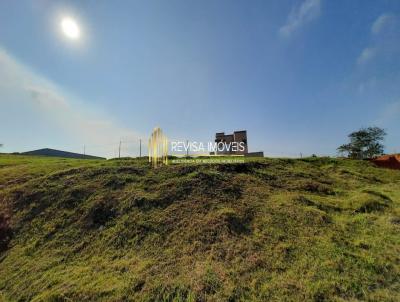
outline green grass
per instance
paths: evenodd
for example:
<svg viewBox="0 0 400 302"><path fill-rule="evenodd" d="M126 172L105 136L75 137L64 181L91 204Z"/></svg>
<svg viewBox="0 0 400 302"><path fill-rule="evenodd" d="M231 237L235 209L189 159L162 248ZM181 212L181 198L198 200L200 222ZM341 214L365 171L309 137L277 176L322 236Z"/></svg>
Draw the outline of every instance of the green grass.
<svg viewBox="0 0 400 302"><path fill-rule="evenodd" d="M0 253L0 300L9 301L400 301L400 171L379 169L364 161L322 158L292 159L247 159L245 164L181 164L152 169L144 159L96 161L0 155L0 212L7 220L13 234L7 249Z"/></svg>

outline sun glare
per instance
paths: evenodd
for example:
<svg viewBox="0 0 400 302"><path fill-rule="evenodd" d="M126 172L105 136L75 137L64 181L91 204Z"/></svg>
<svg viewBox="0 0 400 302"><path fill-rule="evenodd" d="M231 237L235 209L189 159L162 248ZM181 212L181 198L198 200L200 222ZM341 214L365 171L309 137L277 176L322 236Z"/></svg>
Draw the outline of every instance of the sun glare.
<svg viewBox="0 0 400 302"><path fill-rule="evenodd" d="M64 34L69 38L74 40L79 38L80 36L80 30L78 25L75 20L69 17L66 17L61 20L61 27Z"/></svg>

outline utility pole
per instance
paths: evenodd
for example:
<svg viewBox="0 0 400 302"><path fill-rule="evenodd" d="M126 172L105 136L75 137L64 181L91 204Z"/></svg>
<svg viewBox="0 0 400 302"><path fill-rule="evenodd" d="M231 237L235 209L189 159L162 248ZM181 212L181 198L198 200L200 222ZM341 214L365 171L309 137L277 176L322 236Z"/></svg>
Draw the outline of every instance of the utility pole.
<svg viewBox="0 0 400 302"><path fill-rule="evenodd" d="M186 140L186 146L187 148L186 153L186 157L188 157L189 149L188 140Z"/></svg>
<svg viewBox="0 0 400 302"><path fill-rule="evenodd" d="M85 157L86 152L85 151L85 144L83 150L83 154Z"/></svg>
<svg viewBox="0 0 400 302"><path fill-rule="evenodd" d="M139 140L140 146L140 151L139 149L140 153L140 156L139 156L141 159L141 152L142 154L141 150L142 151L141 145L142 141L141 139Z"/></svg>
<svg viewBox="0 0 400 302"><path fill-rule="evenodd" d="M121 139L119 142L119 151L118 155L119 153L118 158L120 158L121 154Z"/></svg>

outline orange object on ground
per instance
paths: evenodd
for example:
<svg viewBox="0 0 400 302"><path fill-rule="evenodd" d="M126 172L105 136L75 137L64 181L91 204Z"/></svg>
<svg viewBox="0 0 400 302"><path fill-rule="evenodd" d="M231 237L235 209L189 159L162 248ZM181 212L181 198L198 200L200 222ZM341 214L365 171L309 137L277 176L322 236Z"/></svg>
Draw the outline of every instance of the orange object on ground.
<svg viewBox="0 0 400 302"><path fill-rule="evenodd" d="M386 155L378 157L372 160L373 163L380 167L395 169L400 169L400 154L393 154L391 155Z"/></svg>

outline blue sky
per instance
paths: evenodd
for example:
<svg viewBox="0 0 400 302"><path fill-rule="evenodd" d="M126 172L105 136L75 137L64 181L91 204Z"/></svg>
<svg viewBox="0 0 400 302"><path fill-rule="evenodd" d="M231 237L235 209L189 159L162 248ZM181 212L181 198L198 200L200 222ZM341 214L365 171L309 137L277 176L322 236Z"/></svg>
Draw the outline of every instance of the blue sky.
<svg viewBox="0 0 400 302"><path fill-rule="evenodd" d="M215 132L247 129L250 151L264 150L266 156L296 156L303 154L335 155L337 146L347 141L347 134L362 127L374 125L384 127L388 133L385 143L387 152L400 152L400 2L396 0L368 1L287 0L271 1L204 0L200 1L67 1L0 1L0 140L2 152L23 151L46 147L82 152L85 144L87 153L115 157L119 140L123 139L123 155L137 155L139 137L146 141L154 126L160 126L169 138L202 141L213 140ZM65 37L60 30L60 22L65 15L76 19L81 31L80 39L73 41Z"/></svg>

